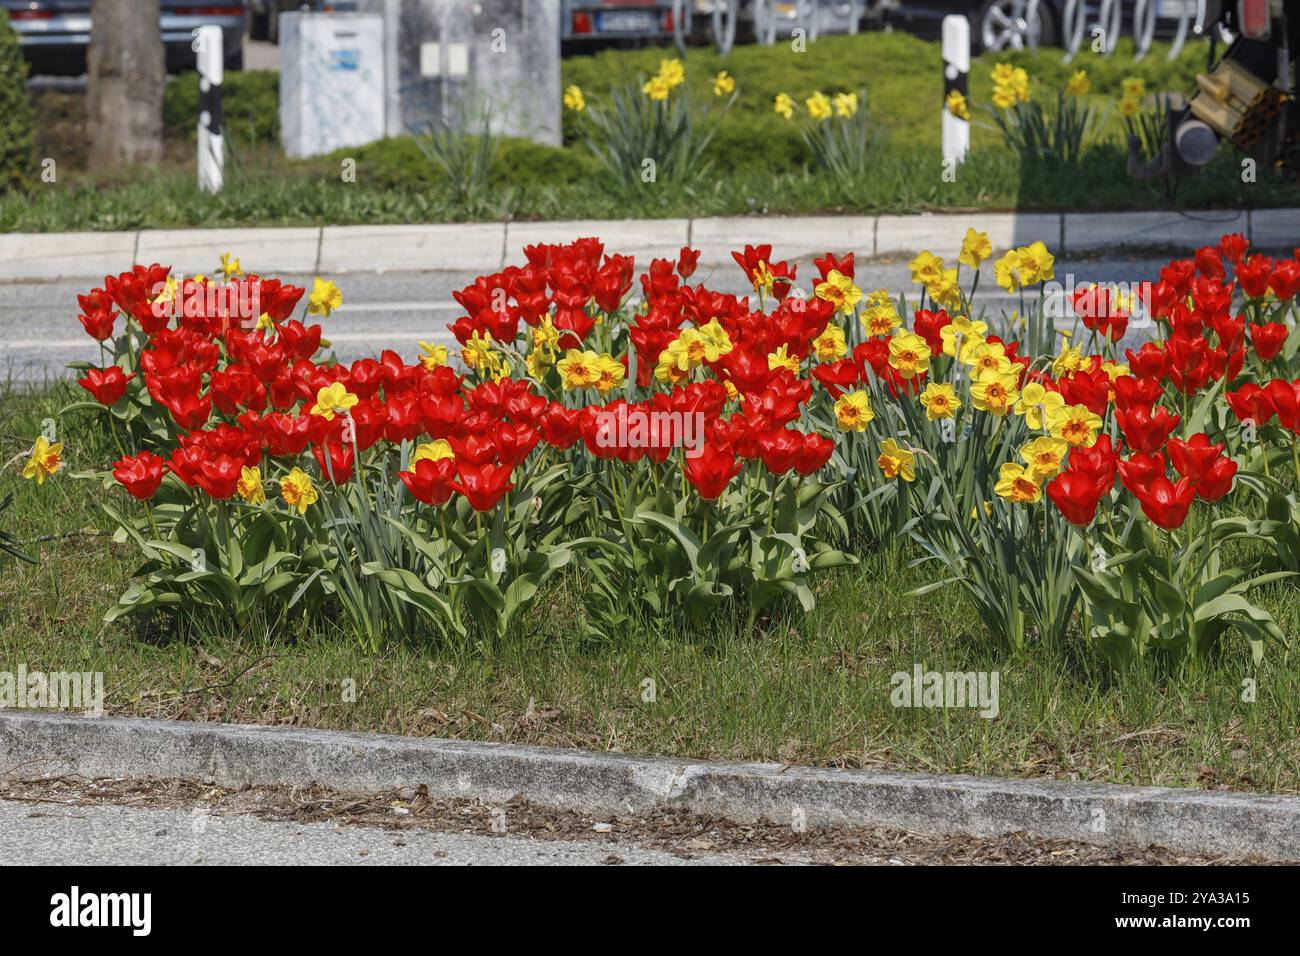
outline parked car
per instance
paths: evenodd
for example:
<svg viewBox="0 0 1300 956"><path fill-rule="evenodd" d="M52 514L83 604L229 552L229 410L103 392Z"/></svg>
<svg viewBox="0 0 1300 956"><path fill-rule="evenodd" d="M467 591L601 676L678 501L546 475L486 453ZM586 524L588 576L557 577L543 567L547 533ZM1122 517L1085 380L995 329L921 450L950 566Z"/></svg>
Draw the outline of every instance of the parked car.
<svg viewBox="0 0 1300 956"><path fill-rule="evenodd" d="M561 0L561 40L566 46L579 44L588 45L604 41L651 41L671 38L673 34L673 0Z"/></svg>
<svg viewBox="0 0 1300 956"><path fill-rule="evenodd" d="M251 40L279 43L279 18L283 13L297 11L354 12L359 8L356 0L277 0L248 0L250 19L249 35Z"/></svg>
<svg viewBox="0 0 1300 956"><path fill-rule="evenodd" d="M1061 45L1063 34L1065 0L1040 0L1038 22L1032 24L1027 17L1029 0L886 0L886 17L889 22L920 34L938 36L942 17L951 14L962 14L970 17L973 46L977 49L998 50L1027 47L1032 37L1042 46ZM1176 20L1163 19L1156 22L1156 39L1168 39L1176 31ZM1122 34L1131 37L1134 3L1126 2L1122 4ZM1096 24L1099 4L1087 3L1087 24Z"/></svg>
<svg viewBox="0 0 1300 956"><path fill-rule="evenodd" d="M0 0L0 8L7 10L33 74L77 76L86 72L86 55L91 33L91 0ZM191 0L161 0L160 30L165 47L168 72L176 72L194 68L193 32L198 26L215 25L223 29L226 69L242 70L246 11L243 0L196 3Z"/></svg>

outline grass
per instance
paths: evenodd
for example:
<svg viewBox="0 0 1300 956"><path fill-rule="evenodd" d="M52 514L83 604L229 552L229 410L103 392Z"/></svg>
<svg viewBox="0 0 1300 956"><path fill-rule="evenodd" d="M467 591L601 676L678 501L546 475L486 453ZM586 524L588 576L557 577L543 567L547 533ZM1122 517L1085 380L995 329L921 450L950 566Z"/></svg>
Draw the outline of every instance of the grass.
<svg viewBox="0 0 1300 956"><path fill-rule="evenodd" d="M1085 648L1064 662L1034 647L1017 659L996 655L973 627L971 610L955 591L938 600L907 594L932 578L901 549L866 555L861 567L819 581L817 610L806 619L773 618L752 634L723 623L657 640L632 632L608 647L577 638L577 575L552 588L531 620L496 645L472 650L413 634L408 641L369 655L339 627L206 626L183 617L105 626L100 618L130 577L137 560L127 547L114 542L96 502L126 497L73 474L102 470L114 456L109 439L81 412L58 419L67 448L66 471L39 488L19 478L12 462L0 474L0 494L17 493L7 528L42 557L37 567L8 562L0 566L0 670L104 671L110 713L221 721L245 721L655 753L680 757L778 761L810 764L1300 793L1300 663L1293 649L1271 647L1260 667L1252 669L1243 641L1229 641L1222 656L1176 676L1143 669L1111 678ZM972 710L896 709L890 705L891 675L920 663L927 670L1000 672L1000 715L989 721ZM0 392L0 464L24 454L45 418L54 418L79 390L65 381L35 389ZM1279 586L1261 598L1290 635L1300 629L1300 599L1294 586ZM1257 702L1241 701L1242 680L1258 680ZM642 700L646 679L654 681L655 700Z"/></svg>
<svg viewBox="0 0 1300 956"><path fill-rule="evenodd" d="M706 157L712 171L686 180L624 186L610 183L581 139L582 116L565 113L565 146L554 148L519 140L505 140L484 193L460 198L409 138L389 139L310 161L287 161L277 147L276 73L233 74L225 87L229 150L228 187L217 197L198 192L193 171L193 119L197 110L197 81L190 75L169 83L164 114L169 139L163 168L96 176L85 171L84 105L79 95L43 93L35 97L39 115L38 154L59 160L59 181L0 196L0 231L37 232L215 226L431 222L504 219L641 218L779 213L906 213L933 210L1087 211L1161 208L1167 205L1159 183L1129 181L1120 144L1121 123L1112 110L1106 129L1109 145L1096 149L1078 169L1023 165L1001 142L991 118L979 107L991 94L991 65L1004 58L1026 67L1046 91L1055 91L1077 66L1089 71L1098 105L1113 99L1124 76L1141 76L1150 90L1191 91L1205 51L1193 43L1170 65L1159 48L1137 65L1124 45L1111 60L1086 52L1069 68L1060 63L1059 50L979 58L972 64L973 154L952 183L944 182L939 155L940 52L938 45L901 33L872 33L823 39L797 54L787 45L737 47L726 60L710 49L691 50L686 60L691 96L710 99L710 77L725 67L736 79L741 96L720 123ZM813 171L797 124L784 121L771 110L775 93L785 91L801 101L818 88L825 93L862 90L882 137L878 158L862 176L845 182ZM1242 184L1238 157L1225 146L1211 166L1181 185L1176 204L1184 209L1300 206L1300 190L1264 173L1256 183ZM564 82L580 85L594 105L614 87L654 71L669 49L641 49L565 59ZM356 182L343 182L342 160L356 160Z"/></svg>

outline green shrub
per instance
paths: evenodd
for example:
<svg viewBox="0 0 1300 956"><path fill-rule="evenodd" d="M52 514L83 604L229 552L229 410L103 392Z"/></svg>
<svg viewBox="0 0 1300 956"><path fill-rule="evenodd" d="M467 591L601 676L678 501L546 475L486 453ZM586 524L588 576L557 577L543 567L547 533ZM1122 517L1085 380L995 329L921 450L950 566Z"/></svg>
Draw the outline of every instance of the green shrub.
<svg viewBox="0 0 1300 956"><path fill-rule="evenodd" d="M222 86L223 96L222 109L226 136L241 144L278 143L279 121L278 105L279 73L275 71L226 72ZM186 135L192 139L196 133L199 111L199 85L197 72L187 72L168 83L165 91L163 113L165 127L170 135Z"/></svg>
<svg viewBox="0 0 1300 956"><path fill-rule="evenodd" d="M28 178L33 156L33 115L26 88L27 67L16 34L9 25L8 14L0 9L0 192L18 185Z"/></svg>

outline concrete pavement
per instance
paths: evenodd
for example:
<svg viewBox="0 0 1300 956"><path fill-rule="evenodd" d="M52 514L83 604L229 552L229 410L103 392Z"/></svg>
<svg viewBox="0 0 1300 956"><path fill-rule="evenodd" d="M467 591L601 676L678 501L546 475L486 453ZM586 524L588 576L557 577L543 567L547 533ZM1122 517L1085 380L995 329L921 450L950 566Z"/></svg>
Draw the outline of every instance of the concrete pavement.
<svg viewBox="0 0 1300 956"><path fill-rule="evenodd" d="M265 821L249 816L216 816L197 808L190 810L144 809L120 806L67 806L0 800L0 866L21 865L63 866L128 865L548 865L736 865L750 860L726 854L692 854L689 858L658 850L602 843L410 830L396 832L375 827Z"/></svg>
<svg viewBox="0 0 1300 956"><path fill-rule="evenodd" d="M746 244L773 243L778 258L799 258L832 250L867 257L901 255L927 249L946 257L955 256L968 226L989 232L995 251L1042 240L1058 255L1154 248L1186 250L1215 240L1224 232L1241 232L1262 248L1289 249L1300 243L1300 209L1157 212L1028 214L1005 213L927 214L904 216L735 217L663 220L570 221L236 229L154 230L123 232L0 235L0 280L74 278L97 279L129 269L133 263L161 261L189 274L212 271L222 251L239 253L247 267L267 274L369 272L425 270L488 272L523 260L522 248L529 243L570 241L579 236L599 236L609 249L636 256L644 266L653 256L674 256L684 244L701 250L705 265L730 262L730 252Z"/></svg>
<svg viewBox="0 0 1300 956"><path fill-rule="evenodd" d="M428 270L423 271L331 273L344 291L344 308L321 323L340 360L347 362L391 348L412 362L420 340L454 342L446 326L462 314L451 293L472 283L479 270ZM85 335L76 319L76 297L104 278L0 282L0 379L37 383L66 375L67 364L74 360L100 362L99 347ZM1061 257L1055 268L1062 284L1072 275L1076 282L1134 282L1154 278L1168 256L1112 254L1093 258ZM856 281L865 290L887 288L894 294L915 292L905 257L860 261ZM729 259L702 265L691 281L736 294L749 293L742 271ZM1017 301L997 287L987 262L981 276L976 304L994 318L1017 307ZM310 287L312 272L283 273L284 280ZM798 260L800 277L812 274L812 264L806 257ZM247 269L262 269L260 262L245 255L244 264ZM217 259L197 264L210 273Z"/></svg>

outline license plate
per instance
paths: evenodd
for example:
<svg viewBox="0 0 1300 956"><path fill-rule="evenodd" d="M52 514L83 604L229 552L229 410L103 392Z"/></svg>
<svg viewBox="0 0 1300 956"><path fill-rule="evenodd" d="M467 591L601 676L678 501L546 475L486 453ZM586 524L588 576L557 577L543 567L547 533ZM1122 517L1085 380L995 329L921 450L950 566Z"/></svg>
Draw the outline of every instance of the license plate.
<svg viewBox="0 0 1300 956"><path fill-rule="evenodd" d="M603 33L658 33L658 18L654 13L646 11L609 11L598 14L596 20L597 31Z"/></svg>
<svg viewBox="0 0 1300 956"><path fill-rule="evenodd" d="M1158 0L1157 7L1157 15L1162 18L1175 19L1183 17L1194 17L1197 10L1196 0Z"/></svg>

